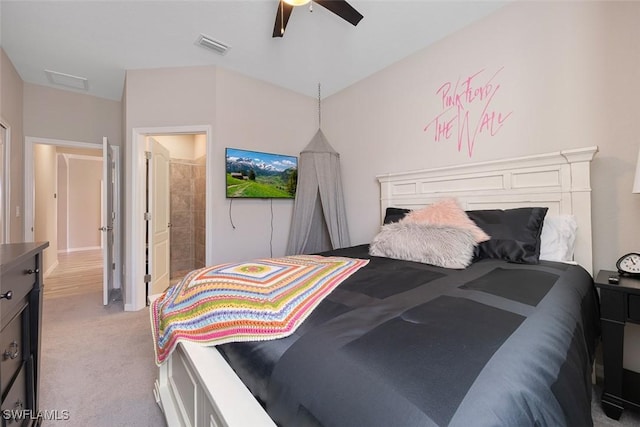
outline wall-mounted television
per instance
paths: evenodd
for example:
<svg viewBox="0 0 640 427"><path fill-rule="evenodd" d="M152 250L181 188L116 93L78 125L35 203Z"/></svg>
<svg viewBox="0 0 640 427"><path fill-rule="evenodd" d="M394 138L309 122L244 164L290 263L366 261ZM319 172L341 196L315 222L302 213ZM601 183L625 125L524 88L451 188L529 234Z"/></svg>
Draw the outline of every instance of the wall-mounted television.
<svg viewBox="0 0 640 427"><path fill-rule="evenodd" d="M226 148L225 158L226 162L226 198L295 198L297 182L297 172L298 158L294 156L253 151L231 148Z"/></svg>

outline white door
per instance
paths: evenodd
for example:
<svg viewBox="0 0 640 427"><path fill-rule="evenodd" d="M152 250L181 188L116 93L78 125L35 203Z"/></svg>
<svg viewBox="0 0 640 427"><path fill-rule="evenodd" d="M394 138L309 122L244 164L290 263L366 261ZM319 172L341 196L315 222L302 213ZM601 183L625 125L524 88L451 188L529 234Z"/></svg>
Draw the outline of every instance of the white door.
<svg viewBox="0 0 640 427"><path fill-rule="evenodd" d="M149 150L151 158L149 160L149 181L148 190L149 198L148 202L150 218L148 223L150 256L148 260L149 264L150 284L149 295L163 293L170 284L170 196L169 181L170 173L169 168L170 156L169 151L153 138L149 138Z"/></svg>
<svg viewBox="0 0 640 427"><path fill-rule="evenodd" d="M103 159L102 218L102 225L100 229L103 233L103 304L107 305L109 301L109 297L114 287L114 279L113 275L114 267L114 237L115 233L114 226L115 213L114 206L114 176L113 171L114 167L113 150L108 141L107 137L103 137Z"/></svg>

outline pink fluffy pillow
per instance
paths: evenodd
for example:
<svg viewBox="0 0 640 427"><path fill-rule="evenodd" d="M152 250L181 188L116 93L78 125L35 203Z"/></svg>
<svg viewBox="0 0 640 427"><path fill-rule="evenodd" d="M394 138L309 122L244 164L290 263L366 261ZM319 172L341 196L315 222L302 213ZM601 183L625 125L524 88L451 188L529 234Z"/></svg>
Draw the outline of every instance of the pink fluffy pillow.
<svg viewBox="0 0 640 427"><path fill-rule="evenodd" d="M487 234L471 220L455 198L447 198L434 203L421 209L409 212L400 222L429 224L436 225L456 227L470 231L477 243L490 240L490 236Z"/></svg>

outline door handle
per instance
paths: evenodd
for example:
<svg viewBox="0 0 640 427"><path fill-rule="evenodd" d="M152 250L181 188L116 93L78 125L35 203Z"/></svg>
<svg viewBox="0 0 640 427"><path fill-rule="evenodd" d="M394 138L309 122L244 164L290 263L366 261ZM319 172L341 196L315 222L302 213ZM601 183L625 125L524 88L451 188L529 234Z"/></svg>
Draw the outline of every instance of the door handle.
<svg viewBox="0 0 640 427"><path fill-rule="evenodd" d="M113 230L113 227L108 226L104 226L97 229L100 231L109 231Z"/></svg>
<svg viewBox="0 0 640 427"><path fill-rule="evenodd" d="M14 340L10 343L9 348L4 351L3 356L3 360L12 359L12 360L17 358L19 354L19 346L18 342Z"/></svg>

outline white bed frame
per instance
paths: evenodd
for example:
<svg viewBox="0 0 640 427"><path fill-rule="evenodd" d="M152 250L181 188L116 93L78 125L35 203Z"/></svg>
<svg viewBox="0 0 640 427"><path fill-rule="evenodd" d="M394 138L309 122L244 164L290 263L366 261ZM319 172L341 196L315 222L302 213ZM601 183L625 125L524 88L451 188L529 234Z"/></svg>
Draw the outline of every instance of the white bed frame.
<svg viewBox="0 0 640 427"><path fill-rule="evenodd" d="M590 163L598 149L590 147L516 158L400 173L391 173L377 176L381 190L381 219L387 207L419 208L447 196L457 196L465 209L501 209L529 206L549 207L548 214L574 214L578 224L576 240L575 260L592 274L591 200ZM154 391L156 400L162 409L169 426L250 426L254 427L275 425L216 349L181 342L177 348L160 368Z"/></svg>

